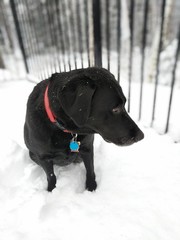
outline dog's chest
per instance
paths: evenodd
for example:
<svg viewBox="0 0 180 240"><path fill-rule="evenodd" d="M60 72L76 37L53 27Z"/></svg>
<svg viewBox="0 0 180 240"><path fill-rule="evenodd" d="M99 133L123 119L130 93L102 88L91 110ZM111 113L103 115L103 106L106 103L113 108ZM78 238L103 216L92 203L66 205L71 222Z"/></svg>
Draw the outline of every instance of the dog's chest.
<svg viewBox="0 0 180 240"><path fill-rule="evenodd" d="M72 138L71 134L68 134L64 136L64 133L63 135L58 132L56 132L51 136L50 141L50 150L52 154L53 157L52 158L53 162L58 165L63 166L73 163L77 163L82 162L82 160L78 151L76 152L72 152L70 148L70 144L72 140L73 136Z"/></svg>
<svg viewBox="0 0 180 240"><path fill-rule="evenodd" d="M68 133L66 134L67 133L62 133L62 131L56 131L54 132L53 132L50 138L50 142L51 148L55 150L55 151L59 149L60 150L64 151L64 150L68 151L70 149L69 146L72 139L72 135Z"/></svg>

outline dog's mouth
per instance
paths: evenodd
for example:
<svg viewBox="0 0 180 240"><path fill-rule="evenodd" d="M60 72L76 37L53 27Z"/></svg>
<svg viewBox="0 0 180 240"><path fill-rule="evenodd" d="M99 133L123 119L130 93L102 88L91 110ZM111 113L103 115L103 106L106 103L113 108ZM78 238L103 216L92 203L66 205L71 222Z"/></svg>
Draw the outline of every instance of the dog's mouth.
<svg viewBox="0 0 180 240"><path fill-rule="evenodd" d="M113 143L119 146L129 146L143 139L144 138L144 134L142 132L141 136L133 137L123 137L115 139L110 139L104 138L105 141L109 143Z"/></svg>
<svg viewBox="0 0 180 240"><path fill-rule="evenodd" d="M104 138L104 140L108 143L112 143L118 146L129 146L133 144L134 142L135 144L135 142L133 138L125 140L126 141L122 140L111 140Z"/></svg>

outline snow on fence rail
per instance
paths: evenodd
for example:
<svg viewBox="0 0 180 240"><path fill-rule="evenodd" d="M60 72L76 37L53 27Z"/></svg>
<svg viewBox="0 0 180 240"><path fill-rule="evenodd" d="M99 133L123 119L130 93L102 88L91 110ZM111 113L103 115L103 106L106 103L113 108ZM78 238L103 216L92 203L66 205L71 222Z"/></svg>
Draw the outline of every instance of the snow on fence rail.
<svg viewBox="0 0 180 240"><path fill-rule="evenodd" d="M12 43L18 41L21 52L22 58L26 72L36 76L39 80L47 78L55 71L59 72L91 66L97 66L104 67L111 71L122 85L128 100L127 110L133 114L136 110L136 119L144 119L145 114L149 116L149 125L156 126L158 108L158 98L165 98L166 109L163 115L163 128L162 132L168 132L171 122L171 113L173 103L174 87L178 88L178 65L180 38L178 20L180 16L180 5L179 1L169 0L157 0L159 1L146 0L142 1L138 0L75 0L40 0L36 1L30 0L11 0L9 1L1 1L0 5L2 13L0 39L1 40L1 33L3 28L8 34L7 39L11 39ZM3 52L7 47L1 41L0 58L2 51L6 59L5 64L8 58L8 54ZM164 96L159 89L168 84L169 91ZM11 17L10 25L14 24L14 30L11 25L11 29L16 31L16 41L13 31L10 33L8 26ZM146 91L147 84L150 84L151 92L150 97ZM151 105L147 105L146 101L151 101ZM136 96L133 90L136 89ZM145 95L149 96L148 100Z"/></svg>

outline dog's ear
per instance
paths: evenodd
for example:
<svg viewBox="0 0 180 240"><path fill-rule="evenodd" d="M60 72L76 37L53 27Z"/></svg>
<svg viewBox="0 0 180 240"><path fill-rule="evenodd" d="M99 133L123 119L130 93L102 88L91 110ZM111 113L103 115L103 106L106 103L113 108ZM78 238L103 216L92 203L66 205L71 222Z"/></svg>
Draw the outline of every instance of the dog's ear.
<svg viewBox="0 0 180 240"><path fill-rule="evenodd" d="M61 94L61 103L63 108L65 112L75 123L78 127L82 127L86 122L89 116L91 108L91 104L93 95L95 91L95 86L91 84L87 81L72 81L66 85L63 89L62 93Z"/></svg>

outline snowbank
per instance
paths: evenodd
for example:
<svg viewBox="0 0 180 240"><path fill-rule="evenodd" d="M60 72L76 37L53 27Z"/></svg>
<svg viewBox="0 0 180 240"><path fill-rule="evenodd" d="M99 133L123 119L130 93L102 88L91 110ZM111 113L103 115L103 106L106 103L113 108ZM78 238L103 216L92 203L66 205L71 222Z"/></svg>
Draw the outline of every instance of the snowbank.
<svg viewBox="0 0 180 240"><path fill-rule="evenodd" d="M154 130L144 128L145 136L144 140L129 147L120 148L112 144L105 143L99 135L95 137L95 169L98 186L97 190L93 193L86 191L84 186L85 178L85 169L83 165L72 165L62 168L56 167L55 171L57 176L57 188L51 193L46 192L46 177L41 168L33 163L29 158L28 153L23 143L23 125L27 98L34 85L30 82L23 81L0 84L0 107L1 111L0 126L0 144L1 148L0 155L0 232L1 240L58 240L85 240L95 239L112 240L179 240L180 236L179 224L180 220L180 163L179 159L180 153L180 144L175 144L167 135L163 136L157 135Z"/></svg>

